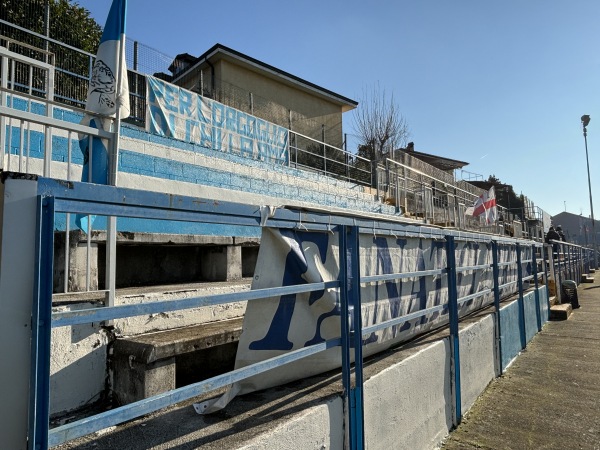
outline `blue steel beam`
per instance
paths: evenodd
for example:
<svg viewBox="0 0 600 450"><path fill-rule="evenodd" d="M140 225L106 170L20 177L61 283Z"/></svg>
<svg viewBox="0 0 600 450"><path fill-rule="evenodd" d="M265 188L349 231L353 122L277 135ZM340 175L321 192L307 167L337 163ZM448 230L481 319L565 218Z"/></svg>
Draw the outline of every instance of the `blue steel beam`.
<svg viewBox="0 0 600 450"><path fill-rule="evenodd" d="M432 269L434 270L429 270L410 272L396 273L377 275L365 276L360 279L360 283L376 282L396 280L426 276L436 275L440 275L446 272L444 269Z"/></svg>
<svg viewBox="0 0 600 450"><path fill-rule="evenodd" d="M527 342L526 338L525 321L525 313L523 293L523 271L521 259L521 246L518 242L516 245L518 280L517 278L518 288L518 296L519 318L519 325L521 344L521 348L525 349Z"/></svg>
<svg viewBox="0 0 600 450"><path fill-rule="evenodd" d="M373 325L371 325L362 329L362 335L365 336L377 331L395 326L400 325L411 320L436 312L441 311L448 308L448 304L446 303L415 312L407 314L398 318L392 319Z"/></svg>
<svg viewBox="0 0 600 450"><path fill-rule="evenodd" d="M48 448L49 409L50 395L50 361L51 339L51 316L53 273L53 255L54 241L53 236L54 212L53 198L37 197L36 252L35 281L33 295L31 355L29 427L28 445L29 449L42 450Z"/></svg>
<svg viewBox="0 0 600 450"><path fill-rule="evenodd" d="M351 336L354 353L354 372L355 386L351 389L350 394L353 406L352 432L354 437L354 448L357 450L363 450L365 445L364 434L363 368L363 362L362 347L363 343L362 336L362 309L360 283L360 256L359 229L356 227L351 227L349 235L348 255L350 259L350 270L351 278L350 293L353 306L352 316L353 322L353 328Z"/></svg>
<svg viewBox="0 0 600 450"><path fill-rule="evenodd" d="M538 272L536 256L535 247L532 246L533 260L533 270L535 293L536 317L538 328L538 333L542 328L542 322L541 317L540 304L538 278Z"/></svg>
<svg viewBox="0 0 600 450"><path fill-rule="evenodd" d="M492 290L490 289L486 289L457 299L457 304L459 305L472 299L480 297L492 292Z"/></svg>
<svg viewBox="0 0 600 450"><path fill-rule="evenodd" d="M459 320L458 313L458 304L456 262L454 237L447 236L446 249L447 257L449 309L450 342L451 364L451 381L454 404L453 413L453 423L456 427L461 421L462 416L461 393L460 358L459 331L458 324Z"/></svg>
<svg viewBox="0 0 600 450"><path fill-rule="evenodd" d="M341 226L339 236L339 252L340 270L339 274L341 311L340 317L341 325L341 342L342 372L344 408L344 416L345 426L349 428L348 437L349 441L347 447L351 450L355 449L355 443L353 426L353 414L352 410L354 407L351 395L352 386L351 381L351 373L352 375L350 348L351 348L350 335L350 330L351 316L349 302L351 295L351 280L347 270L348 246L347 242L348 238L348 226Z"/></svg>
<svg viewBox="0 0 600 450"><path fill-rule="evenodd" d="M501 323L500 292L498 254L498 243L494 240L492 243L493 275L494 285L493 289L494 295L495 319L496 327L496 343L498 351L498 357L497 362L500 376L503 372L502 355L502 334Z"/></svg>

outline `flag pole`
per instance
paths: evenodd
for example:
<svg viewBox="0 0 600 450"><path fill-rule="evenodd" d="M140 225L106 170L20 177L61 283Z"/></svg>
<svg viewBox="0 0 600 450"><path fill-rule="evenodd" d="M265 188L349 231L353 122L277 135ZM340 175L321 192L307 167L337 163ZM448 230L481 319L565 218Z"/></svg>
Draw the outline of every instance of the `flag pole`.
<svg viewBox="0 0 600 450"><path fill-rule="evenodd" d="M119 42L118 62L116 72L118 74L117 78L116 93L116 114L114 122L114 135L111 146L109 162L109 185L116 187L118 182L118 158L120 142L121 114L121 106L122 102L121 93L122 84L123 80L121 75L124 62L125 48L125 37L123 33ZM117 233L117 216L109 216L107 222L107 241L105 283L106 294L105 299L105 305L110 307L115 305L116 277L116 255ZM106 325L112 325L112 321L107 321Z"/></svg>

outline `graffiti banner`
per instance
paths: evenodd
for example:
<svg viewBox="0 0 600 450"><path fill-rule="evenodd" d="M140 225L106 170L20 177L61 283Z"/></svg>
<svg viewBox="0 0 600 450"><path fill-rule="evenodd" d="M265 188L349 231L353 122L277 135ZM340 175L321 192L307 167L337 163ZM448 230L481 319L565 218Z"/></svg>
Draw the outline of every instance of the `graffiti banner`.
<svg viewBox="0 0 600 450"><path fill-rule="evenodd" d="M154 77L147 76L147 130L152 133L200 145L214 150L238 155L258 160L281 164L288 164L288 130L282 127L194 93Z"/></svg>
<svg viewBox="0 0 600 450"><path fill-rule="evenodd" d="M367 276L440 270L440 273L386 281L361 282L360 288L362 328L442 304L441 310L363 336L363 355L367 356L377 353L448 321L448 285L446 241L422 237L397 237L366 235L362 234L359 239L360 278ZM247 307L235 365L236 369L334 338L341 336L341 308L339 288L333 288L306 293L294 294L249 301ZM325 282L339 280L340 262L350 260L340 255L339 234L264 228L252 288L257 289ZM197 412L207 414L224 407L234 396L282 384L341 367L341 349L336 347L268 371L234 384L223 397L194 405ZM488 265L490 269L458 271L457 276L460 315L493 302L492 252L490 243L457 241L455 253L457 267ZM501 272L502 284L516 279L516 271L507 267ZM499 252L501 261L510 260L513 256L509 250ZM459 299L477 293L483 294L461 302ZM349 308L355 307L356 299L349 299Z"/></svg>

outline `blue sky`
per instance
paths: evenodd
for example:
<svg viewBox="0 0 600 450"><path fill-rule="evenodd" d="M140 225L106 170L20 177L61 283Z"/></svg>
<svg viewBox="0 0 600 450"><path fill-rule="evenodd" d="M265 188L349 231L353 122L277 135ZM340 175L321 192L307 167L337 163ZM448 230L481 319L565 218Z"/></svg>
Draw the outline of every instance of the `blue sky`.
<svg viewBox="0 0 600 450"><path fill-rule="evenodd" d="M593 0L514 0L492 1L478 0L322 1L287 2L264 0L253 1L202 2L191 0L128 0L127 36L170 56L185 52L198 56L217 42L360 102L364 92L376 84L393 95L409 125L416 150L469 162L465 170L487 177L492 174L524 194L552 216L563 211L589 216L590 208L585 151L580 116L589 113L588 145L595 218L600 219L600 106L597 99L600 91L600 26L600 2ZM98 23L104 25L111 0L80 0L79 5L89 10ZM352 113L345 114L344 131L352 134Z"/></svg>

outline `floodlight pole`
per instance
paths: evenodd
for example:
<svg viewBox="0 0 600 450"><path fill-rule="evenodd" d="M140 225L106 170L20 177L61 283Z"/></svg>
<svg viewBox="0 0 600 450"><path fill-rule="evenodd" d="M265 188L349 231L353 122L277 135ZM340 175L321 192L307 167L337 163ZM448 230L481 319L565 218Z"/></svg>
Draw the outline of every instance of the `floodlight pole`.
<svg viewBox="0 0 600 450"><path fill-rule="evenodd" d="M590 121L590 115L583 115L581 118L583 129L583 133L585 145L586 157L587 171L589 192L590 206L591 217L592 223L592 239L594 268L597 269L598 268L597 261L597 250L596 239L595 222L593 209L593 205L591 183L589 164L588 150L587 141L587 126Z"/></svg>

